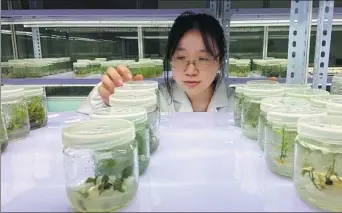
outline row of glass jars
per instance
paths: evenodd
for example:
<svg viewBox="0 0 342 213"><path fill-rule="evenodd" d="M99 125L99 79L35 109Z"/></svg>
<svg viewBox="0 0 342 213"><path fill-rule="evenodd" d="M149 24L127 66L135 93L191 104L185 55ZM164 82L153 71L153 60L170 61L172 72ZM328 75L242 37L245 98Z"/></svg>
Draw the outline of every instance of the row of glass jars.
<svg viewBox="0 0 342 213"><path fill-rule="evenodd" d="M253 139L257 139L261 149L265 152L266 163L269 169L276 174L293 178L299 195L303 199L319 207L329 210L341 211L342 189L341 175L342 171L342 157L341 153L342 139L342 116L342 100L341 96L335 95L331 95L326 91L310 89L299 85L286 85L285 88L274 82L265 86L265 82L255 81L244 86L236 87L235 109L240 104L241 108L241 124L244 135ZM235 122L239 125L239 111L235 110Z"/></svg>
<svg viewBox="0 0 342 213"><path fill-rule="evenodd" d="M28 135L29 131L35 129L45 126L48 120L47 115L47 106L46 95L43 87L31 86L32 87L27 86L23 87L24 86L5 85L7 86L1 86L1 108L2 110L1 115L3 122L1 123L3 131L1 131L1 140L2 144L7 144L7 141L14 141L22 138ZM6 147L6 145L2 145L2 147Z"/></svg>
<svg viewBox="0 0 342 213"><path fill-rule="evenodd" d="M74 209L83 212L109 212L117 210L129 204L135 198L139 183L139 176L145 173L149 165L150 157L159 147L159 121L160 117L158 95L158 82L152 81L136 81L132 82L126 82L121 88L115 88L114 94L110 96L109 107L93 111L90 115L90 120L85 122L76 124L63 129L63 136L64 154L67 194L70 202Z"/></svg>

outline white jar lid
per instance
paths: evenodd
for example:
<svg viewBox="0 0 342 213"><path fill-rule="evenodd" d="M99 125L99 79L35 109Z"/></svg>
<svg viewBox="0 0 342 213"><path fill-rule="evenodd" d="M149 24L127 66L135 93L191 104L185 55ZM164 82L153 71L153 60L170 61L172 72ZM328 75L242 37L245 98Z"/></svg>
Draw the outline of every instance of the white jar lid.
<svg viewBox="0 0 342 213"><path fill-rule="evenodd" d="M302 89L311 89L311 86L307 84L284 84L281 86L284 86L285 92L286 93L299 90Z"/></svg>
<svg viewBox="0 0 342 213"><path fill-rule="evenodd" d="M250 80L249 82L248 80L246 84L279 84L279 82L270 80Z"/></svg>
<svg viewBox="0 0 342 213"><path fill-rule="evenodd" d="M96 61L107 61L107 59L105 58L95 58Z"/></svg>
<svg viewBox="0 0 342 213"><path fill-rule="evenodd" d="M342 95L339 95L341 96L333 99L330 99L326 104L326 109L327 107L328 114L341 115L342 115L342 97L341 97Z"/></svg>
<svg viewBox="0 0 342 213"><path fill-rule="evenodd" d="M312 97L310 101L312 106L314 107L325 108L327 107L327 103L331 101L329 100L336 99L342 99L342 95L336 95L332 94L328 96L318 97Z"/></svg>
<svg viewBox="0 0 342 213"><path fill-rule="evenodd" d="M89 64L92 65L100 65L101 63L102 62L97 60L96 60L89 61Z"/></svg>
<svg viewBox="0 0 342 213"><path fill-rule="evenodd" d="M1 86L1 103L9 101L15 101L22 100L24 97L24 89L19 86L11 85L3 85L5 86Z"/></svg>
<svg viewBox="0 0 342 213"><path fill-rule="evenodd" d="M318 116L298 119L298 134L310 138L317 140L322 140L327 143L338 144L342 145L342 116L336 116L328 115L324 116Z"/></svg>
<svg viewBox="0 0 342 213"><path fill-rule="evenodd" d="M332 79L332 82L337 82L335 81L341 82L342 80L342 74L340 73L336 74L335 74Z"/></svg>
<svg viewBox="0 0 342 213"><path fill-rule="evenodd" d="M128 68L140 68L141 67L139 62L132 62L126 65L128 65Z"/></svg>
<svg viewBox="0 0 342 213"><path fill-rule="evenodd" d="M138 106L146 108L148 112L150 112L154 110L157 106L157 97L155 93L150 92L141 90L142 91L133 91L130 93L115 93L110 96L109 99L110 106L121 107L125 107Z"/></svg>
<svg viewBox="0 0 342 213"><path fill-rule="evenodd" d="M110 108L106 108L93 111L90 115L91 120L92 119L107 119L105 118L112 119L122 119L131 121L135 124L139 124L143 122L147 121L147 112L145 108L141 107L108 107Z"/></svg>
<svg viewBox="0 0 342 213"><path fill-rule="evenodd" d="M292 97L303 98L307 99L311 99L312 97L329 96L330 94L329 92L324 90L318 89L297 89L299 90L295 90L288 92L287 91L287 96Z"/></svg>
<svg viewBox="0 0 342 213"><path fill-rule="evenodd" d="M86 67L91 64L88 62L74 62L73 65L75 67Z"/></svg>
<svg viewBox="0 0 342 213"><path fill-rule="evenodd" d="M101 150L124 147L131 143L131 141L135 139L135 126L133 122L127 120L119 119L97 119L95 120L91 120L75 124L68 127L63 128L62 133L62 142L64 146L77 149L84 149Z"/></svg>
<svg viewBox="0 0 342 213"><path fill-rule="evenodd" d="M243 90L245 85L236 85L235 88L235 93L243 93Z"/></svg>
<svg viewBox="0 0 342 213"><path fill-rule="evenodd" d="M284 94L284 88L280 86L277 84L249 84L251 85L246 85L243 90L243 95L251 97L259 97L278 96L283 96Z"/></svg>
<svg viewBox="0 0 342 213"><path fill-rule="evenodd" d="M138 89L140 88L134 88L127 86L120 86L122 87L117 87L114 89L114 93L130 94L131 93L138 92L144 90L142 91L146 91L154 93L157 91L153 88L144 88Z"/></svg>
<svg viewBox="0 0 342 213"><path fill-rule="evenodd" d="M310 104L310 102L304 99L289 97L271 97L267 98L261 99L260 106L261 111L266 112L272 108L274 107L287 106L309 106Z"/></svg>
<svg viewBox="0 0 342 213"><path fill-rule="evenodd" d="M327 114L327 113L325 109L315 108L308 106L278 106L280 107L275 107L268 111L267 114L267 121L269 121L273 123L284 124L296 124L299 118L314 116L323 116Z"/></svg>
<svg viewBox="0 0 342 213"><path fill-rule="evenodd" d="M25 97L41 96L45 95L44 91L44 87L40 86L22 86L22 87L24 90Z"/></svg>
<svg viewBox="0 0 342 213"><path fill-rule="evenodd" d="M151 88L154 89L158 89L158 82L156 81L146 80L142 80L140 81L131 81L125 82L124 81L123 86L129 87L127 88L138 89L147 89Z"/></svg>

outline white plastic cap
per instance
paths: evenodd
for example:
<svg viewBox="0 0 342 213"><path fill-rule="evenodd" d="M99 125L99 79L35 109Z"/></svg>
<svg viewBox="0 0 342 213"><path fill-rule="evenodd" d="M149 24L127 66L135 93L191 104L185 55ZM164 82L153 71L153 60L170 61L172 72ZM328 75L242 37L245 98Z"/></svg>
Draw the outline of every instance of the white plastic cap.
<svg viewBox="0 0 342 213"><path fill-rule="evenodd" d="M5 102L14 101L19 101L23 99L24 97L24 89L18 86L10 85L4 85L6 86L1 86L1 103Z"/></svg>
<svg viewBox="0 0 342 213"><path fill-rule="evenodd" d="M288 91L286 95L290 97L294 97L308 99L309 101L312 97L316 97L329 96L330 94L329 92L324 90L318 89L301 89L297 90L294 90L289 92Z"/></svg>
<svg viewBox="0 0 342 213"><path fill-rule="evenodd" d="M328 103L326 103L326 107L329 115L335 115L342 116L342 98L340 97L338 98L330 99Z"/></svg>
<svg viewBox="0 0 342 213"><path fill-rule="evenodd" d="M145 91L141 90L143 91L133 91L130 93L115 93L110 96L109 100L110 106L119 107L125 107L138 106L146 108L147 111L150 112L155 110L157 106L157 98L156 94L151 92Z"/></svg>
<svg viewBox="0 0 342 213"><path fill-rule="evenodd" d="M310 102L304 99L288 97L268 97L270 98L265 98L261 100L260 105L260 110L264 112L266 112L274 107L289 106L310 106Z"/></svg>
<svg viewBox="0 0 342 213"><path fill-rule="evenodd" d="M131 81L125 82L124 81L123 86L134 89L147 89L151 88L154 89L158 89L158 82L156 81L146 80L142 80L140 81Z"/></svg>
<svg viewBox="0 0 342 213"><path fill-rule="evenodd" d="M251 85L246 85L243 90L244 90L243 93L245 96L254 97L259 97L278 96L283 96L284 94L284 88L280 86L278 85L280 84L249 84Z"/></svg>

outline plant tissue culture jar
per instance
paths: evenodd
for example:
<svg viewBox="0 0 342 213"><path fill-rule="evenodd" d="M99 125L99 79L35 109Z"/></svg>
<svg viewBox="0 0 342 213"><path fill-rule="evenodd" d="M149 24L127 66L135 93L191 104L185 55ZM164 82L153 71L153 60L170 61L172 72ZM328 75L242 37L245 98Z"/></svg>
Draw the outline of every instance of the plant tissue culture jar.
<svg viewBox="0 0 342 213"><path fill-rule="evenodd" d="M255 84L256 85L246 85L243 90L243 101L241 119L241 125L243 134L249 138L257 141L258 133L258 127L260 111L260 102L263 98L270 97L280 97L284 95L284 89L280 86L276 84L265 84L261 85Z"/></svg>
<svg viewBox="0 0 342 213"><path fill-rule="evenodd" d="M142 175L148 167L150 160L150 145L149 140L150 140L148 120L147 116L147 112L145 108L141 107L110 107L93 111L90 115L90 119L122 119L132 121L135 125L135 132L136 136L135 139L137 143L138 148L139 170L139 174Z"/></svg>
<svg viewBox="0 0 342 213"><path fill-rule="evenodd" d="M157 104L157 95L152 92L142 90L140 91L136 90L132 90L131 93L125 92L114 92L114 94L110 96L109 100L110 106L115 107L125 107L138 106L143 107L147 110L149 126L150 142L150 153L152 154L156 151L159 146L159 116Z"/></svg>
<svg viewBox="0 0 342 213"><path fill-rule="evenodd" d="M24 99L24 89L12 86L1 86L1 105L5 120L8 138L9 141L17 140L25 137L29 133L30 129L28 110L26 102Z"/></svg>
<svg viewBox="0 0 342 213"><path fill-rule="evenodd" d="M297 130L297 122L299 118L313 116L325 115L327 114L325 109L313 108L309 106L284 106L272 108L267 114L267 117L265 133L265 154L266 164L269 169L274 173L279 175L288 177L292 177L293 173L293 169L294 149L295 139L298 135Z"/></svg>
<svg viewBox="0 0 342 213"><path fill-rule="evenodd" d="M67 195L73 208L81 212L111 212L126 206L135 198L139 181L139 174L137 150L135 139L135 130L134 125L131 121L119 119L97 119L75 124L65 128L62 131L62 136L64 159L64 165Z"/></svg>
<svg viewBox="0 0 342 213"><path fill-rule="evenodd" d="M319 116L299 119L298 124L298 136L296 139L295 149L294 170L293 180L296 188L297 193L301 199L311 204L324 210L339 212L342 212L342 117L328 115L326 116Z"/></svg>
<svg viewBox="0 0 342 213"><path fill-rule="evenodd" d="M268 111L275 107L286 106L309 106L310 102L306 100L297 98L285 97L268 97L270 98L265 98L261 100L260 107L260 111L258 127L258 139L257 139L259 146L262 151L264 151L265 137L266 116Z"/></svg>
<svg viewBox="0 0 342 213"><path fill-rule="evenodd" d="M8 139L6 127L4 117L2 111L0 111L0 136L1 148L1 152L3 152L6 148L8 144Z"/></svg>
<svg viewBox="0 0 342 213"><path fill-rule="evenodd" d="M235 125L239 126L240 128L241 124L241 114L243 102L243 89L244 85L239 85L235 86L234 104L234 121Z"/></svg>
<svg viewBox="0 0 342 213"><path fill-rule="evenodd" d="M327 103L331 102L330 101L330 100L335 99L342 99L342 95L333 95L332 93L332 95L320 97L315 97L311 98L310 102L312 107L323 108L325 109L327 107Z"/></svg>
<svg viewBox="0 0 342 213"><path fill-rule="evenodd" d="M301 98L309 100L312 98L317 97L322 97L329 96L330 94L329 92L324 90L318 89L300 89L298 90L294 90L286 93L286 96L291 97Z"/></svg>

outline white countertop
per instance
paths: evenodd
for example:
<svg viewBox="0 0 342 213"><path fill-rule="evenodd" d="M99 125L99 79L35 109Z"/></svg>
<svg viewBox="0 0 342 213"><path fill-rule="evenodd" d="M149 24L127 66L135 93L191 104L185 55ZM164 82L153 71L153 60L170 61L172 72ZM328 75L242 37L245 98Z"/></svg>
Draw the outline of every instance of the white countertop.
<svg viewBox="0 0 342 213"><path fill-rule="evenodd" d="M139 189L136 199L128 206L120 211L126 212L139 211L147 212L152 211L208 211L212 212L219 211L277 211L298 212L319 211L302 202L296 194L294 186L291 181L272 174L266 167L263 155L256 142L248 139L243 136L240 129L234 125L232 114L226 113L176 113L169 116L163 116L160 129L160 146L156 153L152 156L149 168L140 179ZM75 122L86 120L86 116L70 112L64 113L50 113L47 127L32 131L25 139L10 143L6 150L1 156L1 212L17 211L73 212L66 195L64 180L61 128Z"/></svg>

